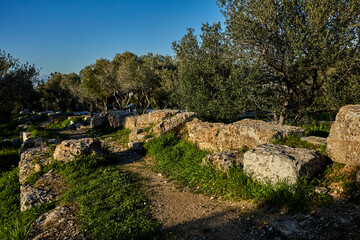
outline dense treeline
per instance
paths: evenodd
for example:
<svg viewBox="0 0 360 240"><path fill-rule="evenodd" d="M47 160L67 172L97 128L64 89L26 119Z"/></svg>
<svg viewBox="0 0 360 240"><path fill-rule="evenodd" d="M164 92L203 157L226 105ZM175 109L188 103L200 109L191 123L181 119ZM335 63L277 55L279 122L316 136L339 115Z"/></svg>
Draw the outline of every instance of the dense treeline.
<svg viewBox="0 0 360 240"><path fill-rule="evenodd" d="M218 4L226 19L226 29L222 30L220 23L203 24L200 35L196 35L193 29L189 29L182 39L173 43L174 57L150 54L138 56L130 52L115 55L112 60L100 59L81 70L79 74L73 73L69 74L53 73L47 82L35 82L37 72L34 67L27 64L21 65L9 55L1 52L1 88L0 111L3 116L11 111L15 112L22 108L70 111L87 109L91 111L101 111L110 109L125 109L131 104L140 115L149 107L157 108L174 107L189 111L196 111L203 120L231 122L237 120L247 111L270 112L274 120L281 124L287 121L299 121L306 116L326 111L333 111L343 105L360 102L360 0L330 0L286 1L260 0L256 1L242 0L219 0Z"/></svg>

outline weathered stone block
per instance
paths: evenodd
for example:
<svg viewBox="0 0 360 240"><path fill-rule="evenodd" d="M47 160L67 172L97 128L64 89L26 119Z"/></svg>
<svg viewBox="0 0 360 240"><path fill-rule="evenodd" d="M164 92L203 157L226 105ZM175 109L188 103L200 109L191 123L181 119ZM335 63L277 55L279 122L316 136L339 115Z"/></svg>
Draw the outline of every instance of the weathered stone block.
<svg viewBox="0 0 360 240"><path fill-rule="evenodd" d="M260 182L264 182L268 181L273 184L275 184L280 181L284 181L290 184L294 184L307 174L311 177L324 165L325 161L322 156L321 156L312 150L300 148L293 148L288 146L269 144L265 144L256 147L250 150L245 153L243 163L245 172L247 173Z"/></svg>
<svg viewBox="0 0 360 240"><path fill-rule="evenodd" d="M66 140L57 146L54 152L54 160L60 161L67 162L73 161L75 158L80 157L85 155L96 154L102 154L101 146L101 142L97 140L95 140L91 138L83 138L81 139L76 139Z"/></svg>
<svg viewBox="0 0 360 240"><path fill-rule="evenodd" d="M327 154L333 161L353 166L360 166L360 105L348 105L343 107L342 107L336 117L336 121L334 123L331 127L329 136L327 139Z"/></svg>

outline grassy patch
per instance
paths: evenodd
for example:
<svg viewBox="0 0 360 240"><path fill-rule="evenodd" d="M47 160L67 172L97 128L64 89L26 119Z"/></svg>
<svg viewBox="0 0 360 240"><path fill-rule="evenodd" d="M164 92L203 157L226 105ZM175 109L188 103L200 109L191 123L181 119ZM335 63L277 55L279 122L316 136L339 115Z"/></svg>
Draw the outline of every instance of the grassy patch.
<svg viewBox="0 0 360 240"><path fill-rule="evenodd" d="M19 154L18 149L8 148L0 150L0 173L10 171L12 168L17 166L19 161Z"/></svg>
<svg viewBox="0 0 360 240"><path fill-rule="evenodd" d="M280 145L285 145L296 148L305 148L313 150L317 150L319 148L318 146L313 144L306 141L301 140L299 135L295 134L291 134L287 137L283 138L279 138L272 141L272 143Z"/></svg>
<svg viewBox="0 0 360 240"><path fill-rule="evenodd" d="M210 194L216 196L224 196L228 198L237 200L242 199L252 199L260 204L275 207L285 206L296 208L305 208L321 202L324 196L315 194L314 189L314 181L310 181L306 178L302 179L298 184L291 186L283 183L273 186L270 184L261 184L248 176L241 167L233 168L226 173L220 171L216 171L212 166L202 166L201 162L203 157L207 155L208 152L200 150L194 145L185 141L179 139L173 135L166 135L144 145L149 155L155 160L155 170L178 181L183 185L189 187L194 191Z"/></svg>
<svg viewBox="0 0 360 240"><path fill-rule="evenodd" d="M131 130L126 128L105 128L94 131L96 132L93 133L101 136L99 137L103 139L108 139L108 141L113 141L117 143L120 146L124 148L127 148L127 145L129 141L129 135L131 132Z"/></svg>
<svg viewBox="0 0 360 240"><path fill-rule="evenodd" d="M322 123L317 121L312 121L312 122L307 124L303 124L301 127L304 129L306 137L307 136L315 136L324 137L328 137L330 131L331 125L326 123Z"/></svg>
<svg viewBox="0 0 360 240"><path fill-rule="evenodd" d="M128 239L146 236L154 232L158 226L156 222L152 217L141 188L140 183L138 178L132 174L124 171L116 166L106 165L110 162L105 158L91 156L64 165L61 169L61 173L65 176L67 185L71 188L63 197L63 201L68 202L73 202L78 205L80 209L79 216L84 231L97 239Z"/></svg>
<svg viewBox="0 0 360 240"><path fill-rule="evenodd" d="M47 126L47 129L58 129L62 130L66 128L69 125L71 121L78 122L83 122L83 118L81 117L72 117L74 118L66 119L57 123L52 123Z"/></svg>
<svg viewBox="0 0 360 240"><path fill-rule="evenodd" d="M6 123L0 124L0 136L3 137L10 138L8 139L15 138L19 138L21 130L17 128L18 123L16 119L15 119Z"/></svg>
<svg viewBox="0 0 360 240"><path fill-rule="evenodd" d="M18 179L18 168L15 168L1 175L0 176L0 239L17 239L21 240L26 238L32 222L34 220L42 214L54 208L54 203L48 204L34 208L29 211L21 212L20 209L20 185Z"/></svg>

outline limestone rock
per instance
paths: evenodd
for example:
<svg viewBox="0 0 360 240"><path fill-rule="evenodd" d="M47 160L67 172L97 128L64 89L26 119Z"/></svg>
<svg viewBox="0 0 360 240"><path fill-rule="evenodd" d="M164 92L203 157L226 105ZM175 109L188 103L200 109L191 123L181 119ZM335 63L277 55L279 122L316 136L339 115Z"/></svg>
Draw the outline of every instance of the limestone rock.
<svg viewBox="0 0 360 240"><path fill-rule="evenodd" d="M182 126L184 126L186 122L190 121L195 118L196 114L197 113L191 112L181 112L183 113L178 113L174 116L170 118L164 120L158 124L153 127L153 132L156 134L163 134L171 131L175 131L179 130Z"/></svg>
<svg viewBox="0 0 360 240"><path fill-rule="evenodd" d="M235 167L241 165L243 160L243 153L239 151L227 151L225 152L218 152L210 154L206 156L202 159L202 165L206 165L210 164L215 166L216 168L220 170L225 171L229 170L231 167Z"/></svg>
<svg viewBox="0 0 360 240"><path fill-rule="evenodd" d="M189 140L198 144L199 148L216 151L224 151L234 149L240 149L244 147L253 147L261 144L270 143L273 139L287 136L291 133L303 134L303 129L291 126L277 125L258 120L245 119L231 124L213 123L203 122L195 119L187 124Z"/></svg>
<svg viewBox="0 0 360 240"><path fill-rule="evenodd" d="M318 145L326 145L327 143L327 138L315 136L308 136L306 137L302 137L300 138L301 140L306 141L312 144L320 146Z"/></svg>
<svg viewBox="0 0 360 240"><path fill-rule="evenodd" d="M336 117L336 121L334 123L331 127L329 136L327 139L327 154L333 161L353 166L360 166L360 105L348 105L343 107L342 107Z"/></svg>
<svg viewBox="0 0 360 240"><path fill-rule="evenodd" d="M84 138L80 139L63 140L56 148L54 152L54 160L62 161L65 162L69 162L74 160L75 158L80 157L85 155L89 155L93 153L97 154L101 154L102 153L101 146L101 142L97 140L95 140L91 138Z"/></svg>
<svg viewBox="0 0 360 240"><path fill-rule="evenodd" d="M63 178L61 175L51 172L52 173L47 173L40 177L40 179L33 185L20 185L20 201L21 211L29 210L31 208L40 205L48 203L57 199L60 193L64 188Z"/></svg>
<svg viewBox="0 0 360 240"><path fill-rule="evenodd" d="M189 141L197 143L199 148L203 150L215 150L215 151L219 150L218 145L218 135L221 127L222 127L226 124L220 123L215 123L203 122L196 118L191 121L186 123L186 125L188 132L188 139Z"/></svg>
<svg viewBox="0 0 360 240"><path fill-rule="evenodd" d="M141 142L137 141L132 141L128 143L128 146L130 150L136 151L140 151L144 150L143 144Z"/></svg>
<svg viewBox="0 0 360 240"><path fill-rule="evenodd" d="M108 114L109 114L108 112L104 112L94 116L91 120L90 123L90 127L95 128L103 126L107 124L108 122Z"/></svg>
<svg viewBox="0 0 360 240"><path fill-rule="evenodd" d="M44 140L41 138L30 138L22 144L22 148L20 150L19 173L19 181L21 184L25 182L27 178L32 174L41 170L42 168L50 163L50 159L48 154L50 151L49 147L46 146Z"/></svg>
<svg viewBox="0 0 360 240"><path fill-rule="evenodd" d="M218 145L221 150L236 149L240 149L246 146L250 148L259 145L269 143L274 139L288 136L290 133L294 133L303 134L304 130L299 127L290 126L282 125L277 125L258 120L245 119L240 121L223 126L220 130L218 138Z"/></svg>
<svg viewBox="0 0 360 240"><path fill-rule="evenodd" d="M146 135L146 134L143 133L144 129L145 128L134 128L131 132L129 136L129 140L130 142L133 141L142 141Z"/></svg>
<svg viewBox="0 0 360 240"><path fill-rule="evenodd" d="M270 144L266 144L255 147L244 154L244 168L245 172L261 182L269 181L270 183L274 184L280 181L285 181L290 184L294 184L295 183L308 173L310 178L324 165L325 161L320 155L318 155L315 151L301 148L294 148L286 146Z"/></svg>
<svg viewBox="0 0 360 240"><path fill-rule="evenodd" d="M117 110L119 111L113 111L108 114L108 121L110 126L113 127L123 127L125 123L125 118L132 115L133 114L127 111L121 110Z"/></svg>
<svg viewBox="0 0 360 240"><path fill-rule="evenodd" d="M32 132L30 132L22 131L20 134L20 139L23 143L24 142L29 138L30 138L30 136Z"/></svg>
<svg viewBox="0 0 360 240"><path fill-rule="evenodd" d="M82 240L86 238L80 233L80 230L76 220L73 214L74 210L69 207L63 206L58 206L53 210L40 216L32 225L27 239L37 240L54 239L58 240L63 239Z"/></svg>
<svg viewBox="0 0 360 240"><path fill-rule="evenodd" d="M124 127L129 129L140 128L148 127L149 125L156 124L160 122L166 118L173 116L180 112L177 110L157 110L149 113L138 116L134 116L126 117L125 121L124 122Z"/></svg>

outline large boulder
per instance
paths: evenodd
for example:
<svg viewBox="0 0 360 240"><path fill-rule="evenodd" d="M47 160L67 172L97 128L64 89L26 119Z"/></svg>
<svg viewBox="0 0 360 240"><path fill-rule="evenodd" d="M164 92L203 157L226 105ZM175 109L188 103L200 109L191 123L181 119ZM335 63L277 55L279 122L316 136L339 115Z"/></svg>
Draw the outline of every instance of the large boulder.
<svg viewBox="0 0 360 240"><path fill-rule="evenodd" d="M178 113L174 116L170 118L168 118L159 123L153 127L153 133L158 134L162 134L173 131L177 131L182 127L184 126L186 122L190 121L195 118L196 114L197 113L191 112L181 112L183 113Z"/></svg>
<svg viewBox="0 0 360 240"><path fill-rule="evenodd" d="M41 170L45 166L49 164L51 160L49 154L50 150L48 146L47 146L42 138L28 138L22 145L20 150L19 173L19 181L22 185L30 175Z"/></svg>
<svg viewBox="0 0 360 240"><path fill-rule="evenodd" d="M57 145L57 146L54 152L54 160L60 161L67 162L73 161L75 158L80 157L87 155L94 154L102 154L101 142L97 140L95 140L91 138L83 138L81 139L77 139L65 140L60 143L62 144Z"/></svg>
<svg viewBox="0 0 360 240"><path fill-rule="evenodd" d="M173 116L180 112L177 110L156 110L158 111L153 111L147 114L142 114L144 115L126 117L124 121L124 127L127 128L131 129L138 128L144 128L149 126L150 125L154 125L164 120L165 119Z"/></svg>
<svg viewBox="0 0 360 240"><path fill-rule="evenodd" d="M127 111L121 110L117 110L119 111L113 111L108 114L108 121L110 126L113 127L123 127L125 124L125 118L132 115L133 114Z"/></svg>
<svg viewBox="0 0 360 240"><path fill-rule="evenodd" d="M80 231L80 227L78 226L78 222L74 215L75 209L71 209L71 207L63 206L58 206L53 210L42 215L32 224L27 239L37 240L52 239L65 239L82 240L86 238L82 235Z"/></svg>
<svg viewBox="0 0 360 240"><path fill-rule="evenodd" d="M300 148L293 148L288 146L269 144L265 144L256 147L250 150L245 153L243 163L245 172L260 182L268 182L275 184L278 182L286 182L289 184L294 184L307 174L309 177L313 176L316 172L322 168L325 163L325 161L323 157L312 150Z"/></svg>
<svg viewBox="0 0 360 240"><path fill-rule="evenodd" d="M360 166L360 105L348 105L343 107L342 107L336 117L336 121L334 123L331 127L329 136L327 139L327 154L333 161L353 166Z"/></svg>
<svg viewBox="0 0 360 240"><path fill-rule="evenodd" d="M199 148L205 150L219 150L218 143L218 137L220 130L225 124L221 123L215 123L203 122L196 118L191 121L187 122L186 126L188 131L188 139L189 141L197 143Z"/></svg>

